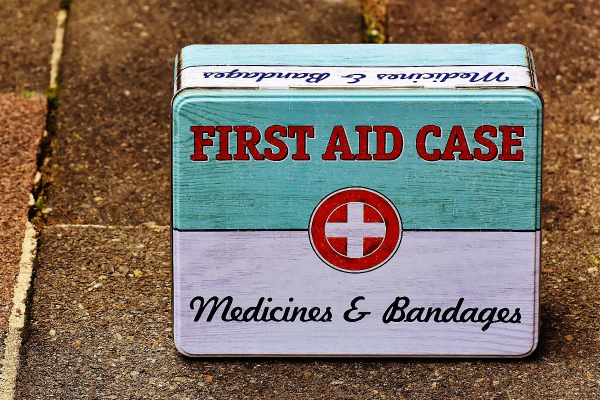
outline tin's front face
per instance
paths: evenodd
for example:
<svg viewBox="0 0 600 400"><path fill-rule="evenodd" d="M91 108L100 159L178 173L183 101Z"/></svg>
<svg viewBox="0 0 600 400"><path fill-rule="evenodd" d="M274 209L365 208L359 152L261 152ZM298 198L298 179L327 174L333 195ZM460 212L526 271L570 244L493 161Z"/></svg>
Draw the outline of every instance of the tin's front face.
<svg viewBox="0 0 600 400"><path fill-rule="evenodd" d="M541 158L541 105L537 94L527 89L435 90L184 90L176 96L173 106L173 257L175 341L179 350L188 355L297 355L524 356L536 348L538 321L539 210Z"/></svg>

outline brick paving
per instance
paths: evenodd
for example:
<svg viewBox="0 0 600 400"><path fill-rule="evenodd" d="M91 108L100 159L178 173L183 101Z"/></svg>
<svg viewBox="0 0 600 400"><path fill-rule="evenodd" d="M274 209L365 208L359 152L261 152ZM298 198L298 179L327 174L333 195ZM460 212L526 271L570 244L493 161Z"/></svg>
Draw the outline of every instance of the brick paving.
<svg viewBox="0 0 600 400"><path fill-rule="evenodd" d="M45 96L35 96L27 98L20 94L0 94L0 165L0 244L0 313L0 354L4 356L4 340L6 336L12 304L13 288L18 274L25 229L29 216L29 199L37 169L37 161L47 113L46 100Z"/></svg>

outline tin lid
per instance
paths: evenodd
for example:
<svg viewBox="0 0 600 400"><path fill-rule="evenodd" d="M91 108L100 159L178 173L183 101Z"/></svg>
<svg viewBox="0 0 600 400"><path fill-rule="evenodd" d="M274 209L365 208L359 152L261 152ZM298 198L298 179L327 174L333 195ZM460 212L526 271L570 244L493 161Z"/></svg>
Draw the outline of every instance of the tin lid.
<svg viewBox="0 0 600 400"><path fill-rule="evenodd" d="M352 45L194 45L183 48L176 57L175 93L188 88L321 89L413 89L426 88L439 89L528 87L537 90L537 82L531 52L525 46L512 44L436 45Z"/></svg>

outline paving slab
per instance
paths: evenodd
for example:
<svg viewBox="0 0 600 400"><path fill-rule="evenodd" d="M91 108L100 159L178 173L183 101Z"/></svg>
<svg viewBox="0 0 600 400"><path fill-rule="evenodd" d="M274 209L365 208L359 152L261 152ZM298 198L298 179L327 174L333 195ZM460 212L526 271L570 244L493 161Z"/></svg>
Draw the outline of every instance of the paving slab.
<svg viewBox="0 0 600 400"><path fill-rule="evenodd" d="M50 214L49 223L69 223L69 219L55 206L60 205L73 221L89 224L134 225L148 221L166 225L169 221L170 182L169 178L170 102L172 95L175 55L185 45L197 43L343 43L360 41L360 5L358 0L323 1L311 0L292 1L258 0L243 2L235 0L197 2L168 0L120 2L104 2L81 0L72 4L62 64L61 100L52 176L53 184L49 191L50 204L56 210Z"/></svg>
<svg viewBox="0 0 600 400"><path fill-rule="evenodd" d="M28 221L29 199L37 169L37 160L45 124L47 111L46 99L43 95L26 98L20 94L0 94L0 161L0 220L0 355L4 355L4 344L12 305L13 289L19 269L19 264L26 225Z"/></svg>
<svg viewBox="0 0 600 400"><path fill-rule="evenodd" d="M600 354L597 307L600 301L598 272L590 274L584 267L593 264L590 254L599 249L600 237L564 232L543 232L546 239L543 264L554 271L546 274L542 282L542 333L539 347L533 356L522 360L342 359L191 359L180 355L173 345L170 309L170 290L169 227L145 226L118 228L75 226L53 226L42 229L39 262L34 287L30 329L16 399L56 398L73 399L89 398L120 399L156 398L165 399L334 399L421 399L425 398L464 399L481 398L492 399L592 399L600 396L600 375L597 361Z"/></svg>
<svg viewBox="0 0 600 400"><path fill-rule="evenodd" d="M399 43L522 43L533 51L540 88L545 101L543 192L543 227L547 229L585 230L594 233L600 232L600 101L600 0L578 1L506 0L491 2L486 0L458 1L451 5L445 2L435 1L416 2L391 0L388 10L389 41Z"/></svg>
<svg viewBox="0 0 600 400"><path fill-rule="evenodd" d="M59 9L59 0L39 0L33 1L3 0L0 10L0 92L6 93L11 92L34 92L45 94L48 83L50 69L49 64L54 36L55 20L53 13Z"/></svg>

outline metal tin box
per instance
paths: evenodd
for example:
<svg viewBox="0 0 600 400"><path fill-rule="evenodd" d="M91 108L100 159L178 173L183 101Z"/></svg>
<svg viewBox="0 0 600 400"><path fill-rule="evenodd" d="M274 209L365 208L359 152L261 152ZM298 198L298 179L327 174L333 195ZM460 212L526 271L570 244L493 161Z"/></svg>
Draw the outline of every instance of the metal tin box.
<svg viewBox="0 0 600 400"><path fill-rule="evenodd" d="M538 336L542 112L531 54L521 45L198 45L186 47L178 54L172 110L172 224L174 340L179 351L189 356L309 356L423 356L524 357L535 349Z"/></svg>

